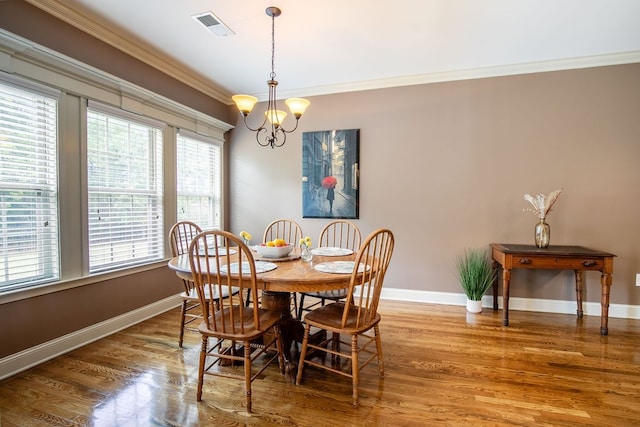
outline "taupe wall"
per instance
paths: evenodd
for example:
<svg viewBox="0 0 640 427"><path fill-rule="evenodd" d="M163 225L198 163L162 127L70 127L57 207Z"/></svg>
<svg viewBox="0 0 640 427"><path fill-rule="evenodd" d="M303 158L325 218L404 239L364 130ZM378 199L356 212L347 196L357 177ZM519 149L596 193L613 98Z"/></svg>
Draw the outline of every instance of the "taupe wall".
<svg viewBox="0 0 640 427"><path fill-rule="evenodd" d="M324 220L301 218L301 140L303 131L360 128L360 228L367 233L380 226L394 230L397 242L386 285L391 288L462 293L454 273L454 259L467 247L485 247L491 242L533 243L534 215L522 210L529 205L522 199L525 193L547 193L559 188L565 188L549 218L552 244L576 244L616 253L611 303L640 305L640 288L635 287L635 273L640 271L640 66L636 64L453 82L315 97L295 134L290 135L285 146L274 150L257 146L254 136L238 126L231 140L230 191L231 231L245 229L257 237L272 219L283 216L298 220L306 233L316 239ZM573 272L520 270L513 273L511 297L575 300ZM586 273L586 300L600 302L599 273Z"/></svg>
<svg viewBox="0 0 640 427"><path fill-rule="evenodd" d="M179 293L183 286L174 273L167 268L161 268L96 283L0 305L0 358L51 340L129 312ZM179 328L176 324L176 345Z"/></svg>
<svg viewBox="0 0 640 427"><path fill-rule="evenodd" d="M454 274L453 260L466 247L482 247L493 241L531 243L535 217L524 211L523 194L565 189L549 219L553 244L581 244L617 253L611 302L640 305L640 291L634 285L635 273L640 271L639 249L640 173L635 163L640 157L640 64L457 82L315 97L299 129L281 149L258 148L253 136L238 126L228 144L229 167L227 216L231 231L249 230L257 239L268 222L284 215L296 219L315 240L324 220L301 219L301 132L355 127L361 129L361 168L360 219L357 223L366 234L378 227L390 227L396 234L397 246L386 286L394 288L461 293ZM179 292L181 284L167 268L0 306L1 357L138 308ZM1 27L150 89L226 122L235 121L227 107L170 78L18 0L0 1ZM573 275L566 272L518 272L514 274L513 296L573 300ZM587 274L587 301L600 301L596 273ZM67 313L75 308L81 310L75 317Z"/></svg>

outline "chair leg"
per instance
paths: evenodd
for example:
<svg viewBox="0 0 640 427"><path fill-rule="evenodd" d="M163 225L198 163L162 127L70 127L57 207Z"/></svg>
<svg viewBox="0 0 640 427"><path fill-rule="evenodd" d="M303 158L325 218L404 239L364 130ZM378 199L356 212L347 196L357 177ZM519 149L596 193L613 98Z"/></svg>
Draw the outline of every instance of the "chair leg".
<svg viewBox="0 0 640 427"><path fill-rule="evenodd" d="M305 327L305 330L299 358L297 375L296 380L296 385L300 385L304 367L304 362L306 357L307 347L309 339L310 333L310 326L308 323Z"/></svg>
<svg viewBox="0 0 640 427"><path fill-rule="evenodd" d="M339 353L340 351L340 334L335 332L332 332L331 345L331 349L335 352ZM340 356L336 354L332 354L331 357L332 366L337 367L340 365Z"/></svg>
<svg viewBox="0 0 640 427"><path fill-rule="evenodd" d="M302 320L302 317L304 305L304 300L305 296L304 293L301 293L300 296L299 306L297 306L297 314L296 312L297 318L298 320Z"/></svg>
<svg viewBox="0 0 640 427"><path fill-rule="evenodd" d="M182 349L184 333L186 316L187 306L187 300L183 300L182 304L181 315L181 322L179 338L179 347L181 347Z"/></svg>
<svg viewBox="0 0 640 427"><path fill-rule="evenodd" d="M298 315L299 310L298 307L297 294L298 293L292 292L292 296L294 304L294 317L295 315L298 319L299 321L300 317L298 317ZM300 306L301 308L301 305Z"/></svg>
<svg viewBox="0 0 640 427"><path fill-rule="evenodd" d="M279 367L281 374L285 375L285 363L283 354L283 347L282 332L280 327L276 325L275 329L276 339L276 349L278 353L278 359Z"/></svg>
<svg viewBox="0 0 640 427"><path fill-rule="evenodd" d="M379 328L377 324L374 328L375 337L376 341L377 352L379 371L380 378L384 376L384 369L382 353L382 349L381 338Z"/></svg>
<svg viewBox="0 0 640 427"><path fill-rule="evenodd" d="M251 289L249 289L247 290L246 301L246 306L249 306L250 303Z"/></svg>
<svg viewBox="0 0 640 427"><path fill-rule="evenodd" d="M357 334L353 334L352 337L352 350L351 348L352 358L351 362L352 366L352 376L353 398L352 405L358 407L358 395L359 373L358 350L357 338Z"/></svg>
<svg viewBox="0 0 640 427"><path fill-rule="evenodd" d="M250 341L246 340L243 344L244 346L244 363L245 385L245 399L246 409L249 414L252 410L251 393L251 354Z"/></svg>
<svg viewBox="0 0 640 427"><path fill-rule="evenodd" d="M202 390L203 386L204 372L206 356L208 345L208 337L202 335L202 345L200 353L199 368L198 374L197 395L197 401L202 401Z"/></svg>

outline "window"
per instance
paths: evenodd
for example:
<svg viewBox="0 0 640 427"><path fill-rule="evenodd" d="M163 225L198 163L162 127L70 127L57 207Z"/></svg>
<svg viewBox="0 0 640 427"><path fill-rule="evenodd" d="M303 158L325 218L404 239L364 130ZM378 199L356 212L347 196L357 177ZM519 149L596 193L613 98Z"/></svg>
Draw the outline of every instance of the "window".
<svg viewBox="0 0 640 427"><path fill-rule="evenodd" d="M59 279L57 184L57 93L42 92L29 86L24 87L0 81L0 292L53 281Z"/></svg>
<svg viewBox="0 0 640 427"><path fill-rule="evenodd" d="M118 110L113 112L110 108L91 103L87 113L87 147L89 268L90 273L138 265L163 259L163 210L162 155L163 125Z"/></svg>
<svg viewBox="0 0 640 427"><path fill-rule="evenodd" d="M178 221L187 220L195 222L203 229L221 229L221 147L182 132L177 137L177 217Z"/></svg>

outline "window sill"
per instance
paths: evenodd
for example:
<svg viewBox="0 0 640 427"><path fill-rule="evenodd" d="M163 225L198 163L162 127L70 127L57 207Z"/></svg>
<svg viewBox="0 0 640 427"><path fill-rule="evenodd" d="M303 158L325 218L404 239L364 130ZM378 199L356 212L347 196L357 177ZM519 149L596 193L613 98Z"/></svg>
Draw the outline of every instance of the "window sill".
<svg viewBox="0 0 640 427"><path fill-rule="evenodd" d="M66 280L64 280L12 291L0 294L0 305L61 291L83 286L116 278L164 267L167 266L168 259L141 266L97 274Z"/></svg>

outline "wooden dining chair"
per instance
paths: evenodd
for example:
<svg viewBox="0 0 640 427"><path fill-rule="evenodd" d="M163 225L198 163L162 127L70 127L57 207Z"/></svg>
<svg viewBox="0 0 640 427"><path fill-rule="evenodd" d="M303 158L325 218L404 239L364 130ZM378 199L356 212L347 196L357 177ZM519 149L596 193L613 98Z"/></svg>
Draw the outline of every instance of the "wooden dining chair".
<svg viewBox="0 0 640 427"><path fill-rule="evenodd" d="M180 295L182 301L179 340L179 347L182 347L185 329L197 332L197 328L189 327L190 324L202 318L199 306L199 302L193 281L188 280L183 278L184 291ZM171 251L173 257L188 253L188 249L190 244L198 233L202 231L198 225L189 221L179 221L170 228L169 236Z"/></svg>
<svg viewBox="0 0 640 427"><path fill-rule="evenodd" d="M197 393L197 400L201 401L205 375L239 379L244 381L246 411L250 413L252 409L251 383L273 362L278 360L281 373L284 374L284 362L282 354L282 340L279 324L281 316L280 311L263 309L257 303L247 306L244 302L243 293L244 289L250 289L255 293L257 289L256 266L251 250L234 234L224 231L213 230L198 234L189 247L189 258L190 266L202 310L203 320L199 327L202 340L199 362ZM207 304L208 295L230 295L226 298L218 298L216 310L214 304ZM229 248L237 248L237 256L223 256ZM242 344L242 350L236 349L236 343ZM259 368L253 373L254 364ZM233 288L238 288L240 292L235 292Z"/></svg>
<svg viewBox="0 0 640 427"><path fill-rule="evenodd" d="M394 248L394 236L389 229L378 229L368 236L356 256L345 302L335 302L316 309L308 313L305 318L305 330L298 367L296 383L300 385L305 365L317 367L352 379L352 404L358 406L358 389L360 370L377 358L380 378L384 376L383 357L379 326L381 318L377 312L381 291ZM342 337L350 336L350 344L348 353L334 350L335 346L328 345L331 338L317 344L312 344L309 339L311 327L320 329ZM307 351L322 352L345 359L344 363L336 365L326 365L313 359L306 360ZM365 359L360 361L361 352ZM359 273L361 263L363 272ZM370 347L375 343L375 348Z"/></svg>
<svg viewBox="0 0 640 427"><path fill-rule="evenodd" d="M296 246L299 244L299 240L303 237L302 229L298 223L290 219L279 219L270 223L266 228L264 232L263 239L264 244L277 238L283 239L287 242Z"/></svg>
<svg viewBox="0 0 640 427"><path fill-rule="evenodd" d="M265 229L262 242L265 243L278 238L283 239L287 242L293 244L295 248L298 246L300 240L303 236L302 228L296 221L289 219L277 219L270 223ZM295 293L292 293L292 297L294 302L294 315L297 315L297 297ZM251 299L250 291L247 294L247 305L250 303Z"/></svg>
<svg viewBox="0 0 640 427"><path fill-rule="evenodd" d="M188 326L194 322L202 320L199 298L193 281L182 278L184 290L180 295L182 300L179 342L179 346L182 347L185 330L198 332L197 326L194 327ZM174 257L188 253L189 246L197 234L202 231L198 225L190 221L180 221L173 225L170 230L169 235L170 246L172 255ZM214 295L205 299L207 304L218 299L218 295ZM226 298L229 294L223 294Z"/></svg>
<svg viewBox="0 0 640 427"><path fill-rule="evenodd" d="M357 252L361 244L361 233L358 227L352 222L345 220L334 220L325 225L321 231L317 243L318 247L337 247L351 250ZM325 305L326 300L338 301L346 298L347 288L337 290L314 292L301 292L296 315L298 319L302 320L303 312L308 311L319 305ZM306 297L311 297L315 299L311 304L304 305Z"/></svg>

